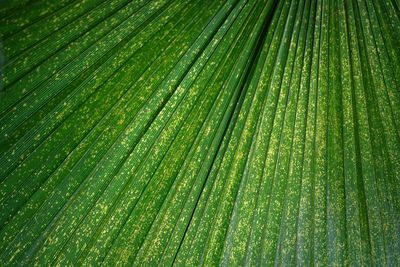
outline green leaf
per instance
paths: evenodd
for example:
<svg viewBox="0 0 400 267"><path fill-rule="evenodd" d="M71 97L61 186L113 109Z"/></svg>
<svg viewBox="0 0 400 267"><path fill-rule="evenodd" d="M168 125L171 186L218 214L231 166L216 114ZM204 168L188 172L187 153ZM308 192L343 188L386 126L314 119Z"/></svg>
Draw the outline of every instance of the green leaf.
<svg viewBox="0 0 400 267"><path fill-rule="evenodd" d="M400 266L400 6L397 0L379 1L357 0L348 1L208 0L201 1L179 0L80 0L42 1L25 0L0 2L1 81L0 93L0 266L60 265L211 266L294 266Z"/></svg>

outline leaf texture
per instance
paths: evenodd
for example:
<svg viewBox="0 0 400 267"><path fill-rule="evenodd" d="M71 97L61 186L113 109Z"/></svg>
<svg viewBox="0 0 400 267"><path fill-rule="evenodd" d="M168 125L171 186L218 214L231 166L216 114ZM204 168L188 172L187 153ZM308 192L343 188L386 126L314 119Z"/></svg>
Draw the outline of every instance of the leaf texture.
<svg viewBox="0 0 400 267"><path fill-rule="evenodd" d="M22 0L0 2L1 69L0 110L0 266L94 265L175 266L276 266L400 266L400 4L398 0L379 1L359 0L301 0L297 1L257 0L109 0L71 0L49 1Z"/></svg>

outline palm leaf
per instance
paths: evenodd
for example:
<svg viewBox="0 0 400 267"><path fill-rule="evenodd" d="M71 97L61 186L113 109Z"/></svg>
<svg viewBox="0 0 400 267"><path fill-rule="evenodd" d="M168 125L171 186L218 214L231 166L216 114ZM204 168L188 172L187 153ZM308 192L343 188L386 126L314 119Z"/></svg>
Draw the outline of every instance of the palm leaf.
<svg viewBox="0 0 400 267"><path fill-rule="evenodd" d="M29 265L176 265L181 266L306 265L399 266L400 262L400 14L399 1L335 1L211 0L197 1L137 0L83 0L39 1L26 0L0 2L1 70L0 117L0 266Z"/></svg>

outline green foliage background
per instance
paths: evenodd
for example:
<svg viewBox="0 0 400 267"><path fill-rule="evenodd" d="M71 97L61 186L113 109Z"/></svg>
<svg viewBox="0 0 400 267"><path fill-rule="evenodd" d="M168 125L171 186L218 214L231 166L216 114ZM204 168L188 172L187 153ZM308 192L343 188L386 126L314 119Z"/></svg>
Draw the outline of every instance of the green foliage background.
<svg viewBox="0 0 400 267"><path fill-rule="evenodd" d="M249 0L138 0L134 1L122 0L23 0L0 2L0 29L2 54L0 102L0 266L90 265L187 266L270 266L274 265L293 266L400 266L400 12L398 0L377 1L361 0L301 0L297 1Z"/></svg>

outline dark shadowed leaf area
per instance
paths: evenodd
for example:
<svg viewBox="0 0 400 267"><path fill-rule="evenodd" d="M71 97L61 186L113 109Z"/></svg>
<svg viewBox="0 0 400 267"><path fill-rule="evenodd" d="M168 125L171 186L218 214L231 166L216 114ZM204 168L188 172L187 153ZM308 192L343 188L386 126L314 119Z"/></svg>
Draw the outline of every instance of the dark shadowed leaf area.
<svg viewBox="0 0 400 267"><path fill-rule="evenodd" d="M1 81L0 86L0 266L200 266L400 266L400 0L168 0L0 0Z"/></svg>

